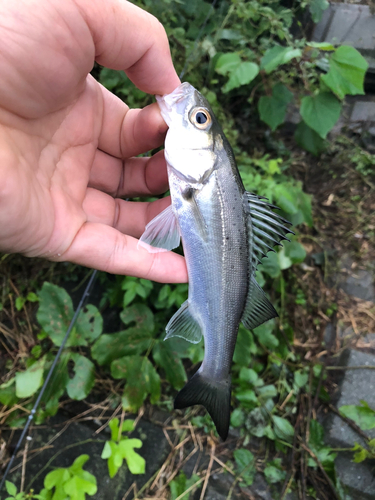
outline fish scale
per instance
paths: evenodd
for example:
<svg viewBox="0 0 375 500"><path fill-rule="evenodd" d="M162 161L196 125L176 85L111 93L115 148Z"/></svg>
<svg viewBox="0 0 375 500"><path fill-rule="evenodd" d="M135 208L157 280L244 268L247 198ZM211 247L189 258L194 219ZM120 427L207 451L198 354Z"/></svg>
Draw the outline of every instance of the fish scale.
<svg viewBox="0 0 375 500"><path fill-rule="evenodd" d="M204 336L205 350L203 362L199 369L176 396L175 407L180 409L199 404L203 405L211 415L220 436L225 440L229 431L231 390L231 365L240 322L247 328L251 329L278 315L255 279L256 266L263 256L291 232L286 221L271 210L275 207L267 203L264 198L245 191L231 148L206 99L188 83L183 83L172 93L157 99L163 117L169 126L166 138L165 149L171 197L171 206L167 208L147 225L139 244L152 252L171 250L177 247L182 239L189 280L189 290L188 299L174 315L166 327L166 339L176 335L196 344Z"/></svg>

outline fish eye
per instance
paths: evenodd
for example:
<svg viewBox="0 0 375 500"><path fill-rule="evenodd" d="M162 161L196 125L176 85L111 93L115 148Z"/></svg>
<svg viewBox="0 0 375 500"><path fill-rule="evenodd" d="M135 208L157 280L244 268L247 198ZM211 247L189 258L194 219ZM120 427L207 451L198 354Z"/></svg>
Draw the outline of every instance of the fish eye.
<svg viewBox="0 0 375 500"><path fill-rule="evenodd" d="M194 109L191 115L190 120L193 125L200 129L207 129L210 125L212 121L210 114L205 108L197 108L195 109Z"/></svg>

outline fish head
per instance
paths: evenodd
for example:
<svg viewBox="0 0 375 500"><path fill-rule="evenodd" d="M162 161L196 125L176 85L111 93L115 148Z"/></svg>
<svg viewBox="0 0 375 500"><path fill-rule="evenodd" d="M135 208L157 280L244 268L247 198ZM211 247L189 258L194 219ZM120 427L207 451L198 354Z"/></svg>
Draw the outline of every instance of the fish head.
<svg viewBox="0 0 375 500"><path fill-rule="evenodd" d="M165 142L165 154L167 162L178 176L187 181L193 183L202 183L214 169L217 158L217 148L222 136L221 130L207 100L191 85L186 82L180 85L170 94L156 97L163 118L169 127Z"/></svg>

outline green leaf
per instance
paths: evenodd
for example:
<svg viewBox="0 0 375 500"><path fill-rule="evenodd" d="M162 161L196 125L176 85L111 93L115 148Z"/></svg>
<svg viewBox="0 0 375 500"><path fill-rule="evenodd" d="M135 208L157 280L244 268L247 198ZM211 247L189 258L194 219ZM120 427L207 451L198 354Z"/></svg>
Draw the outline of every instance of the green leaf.
<svg viewBox="0 0 375 500"><path fill-rule="evenodd" d="M156 364L164 369L167 379L170 383L175 389L181 389L184 385L187 379L185 369L182 362L177 353L173 351L170 347L170 343L167 341L163 343L159 341L155 345L152 351L152 355Z"/></svg>
<svg viewBox="0 0 375 500"><path fill-rule="evenodd" d="M138 439L125 439L120 442L119 445L122 455L125 459L127 463L129 469L132 474L145 474L145 459L136 452L135 453L134 448L142 448L142 441Z"/></svg>
<svg viewBox="0 0 375 500"><path fill-rule="evenodd" d="M294 429L290 422L284 418L273 415L272 418L274 426L274 431L276 435L278 438L288 442L291 442L293 438L294 434Z"/></svg>
<svg viewBox="0 0 375 500"><path fill-rule="evenodd" d="M232 428L233 427L242 427L245 421L245 417L243 409L239 408L235 408L231 414L230 420Z"/></svg>
<svg viewBox="0 0 375 500"><path fill-rule="evenodd" d="M262 264L259 266L261 271L264 272L273 278L277 278L281 273L281 271L277 253L273 253L269 252L267 255L267 258L262 259Z"/></svg>
<svg viewBox="0 0 375 500"><path fill-rule="evenodd" d="M362 401L362 406L350 405L344 405L339 408L340 413L346 417L352 420L363 430L369 430L375 428L375 410L369 407L365 401Z"/></svg>
<svg viewBox="0 0 375 500"><path fill-rule="evenodd" d="M248 366L253 356L257 352L257 348L252 333L249 331L241 324L239 328L233 359L234 363L240 366Z"/></svg>
<svg viewBox="0 0 375 500"><path fill-rule="evenodd" d="M12 406L17 402L16 389L15 384L16 378L14 377L7 382L1 385L0 386L0 402L4 405L8 406Z"/></svg>
<svg viewBox="0 0 375 500"><path fill-rule="evenodd" d="M328 133L333 127L339 118L341 111L341 104L333 94L326 92L322 92L314 96L307 96L302 98L300 112L304 122L316 132L318 133L321 138L325 139Z"/></svg>
<svg viewBox="0 0 375 500"><path fill-rule="evenodd" d="M249 84L257 76L259 72L259 68L257 64L250 62L241 62L230 74L229 80L224 86L222 90L226 93L235 88L245 85Z"/></svg>
<svg viewBox="0 0 375 500"><path fill-rule="evenodd" d="M97 361L99 365L109 364L116 359L129 355L140 354L148 349L152 340L151 331L145 329L141 329L137 327L133 327L121 332L110 334L102 334L92 347L91 352L92 357Z"/></svg>
<svg viewBox="0 0 375 500"><path fill-rule="evenodd" d="M306 371L298 370L294 372L294 382L296 386L297 390L301 388L306 386L309 377L307 372Z"/></svg>
<svg viewBox="0 0 375 500"><path fill-rule="evenodd" d="M326 42L308 42L306 45L313 48L316 48L323 51L334 51L336 50L334 46L330 43Z"/></svg>
<svg viewBox="0 0 375 500"><path fill-rule="evenodd" d="M237 51L232 53L226 53L219 56L216 62L215 69L216 72L222 75L226 75L234 71L241 63L241 59Z"/></svg>
<svg viewBox="0 0 375 500"><path fill-rule="evenodd" d="M39 297L33 292L29 292L26 297L26 300L32 302L37 302L39 301Z"/></svg>
<svg viewBox="0 0 375 500"><path fill-rule="evenodd" d="M317 132L316 132L311 128L302 120L297 126L294 136L297 144L304 149L317 157L325 149L325 145L324 141Z"/></svg>
<svg viewBox="0 0 375 500"><path fill-rule="evenodd" d="M77 320L75 327L75 334L74 343L73 342L69 345L75 345L86 346L100 336L102 332L103 328L103 320L101 315L97 308L93 305L88 304L80 313Z"/></svg>
<svg viewBox="0 0 375 500"><path fill-rule="evenodd" d="M321 76L322 81L342 100L346 95L364 95L364 87L363 87L365 75L368 68L368 63L360 53L353 47L342 45L330 57L330 71L325 75Z"/></svg>
<svg viewBox="0 0 375 500"><path fill-rule="evenodd" d="M17 311L21 311L26 301L26 299L22 297L17 297L15 301L15 306L17 310Z"/></svg>
<svg viewBox="0 0 375 500"><path fill-rule="evenodd" d="M275 386L273 385L265 385L267 386L260 387L257 389L258 397L263 399L264 400L266 399L273 398L277 395L277 391Z"/></svg>
<svg viewBox="0 0 375 500"><path fill-rule="evenodd" d="M120 313L120 317L124 324L128 325L134 322L136 326L134 327L139 330L146 330L149 332L150 336L154 330L154 316L152 312L149 307L144 304L135 304L125 309Z"/></svg>
<svg viewBox="0 0 375 500"><path fill-rule="evenodd" d="M69 380L69 381L66 387L67 388L67 392L70 398L76 400L80 400L85 399L92 389L95 383L95 367L93 363L87 358L77 353L72 353L71 358L74 362L74 370L75 374L73 378Z"/></svg>
<svg viewBox="0 0 375 500"><path fill-rule="evenodd" d="M109 441L106 441L103 449L101 454L101 458L104 459L108 459L112 454L112 449Z"/></svg>
<svg viewBox="0 0 375 500"><path fill-rule="evenodd" d="M271 350L271 351L278 347L279 343L278 339L273 335L274 323L273 321L268 321L253 330L254 335L257 337L259 342L267 348Z"/></svg>
<svg viewBox="0 0 375 500"><path fill-rule="evenodd" d="M281 124L284 122L288 104L290 103L293 98L293 94L288 90L286 86L280 83L277 83L272 90L272 96L262 96L258 103L258 109L261 120L265 122L273 131Z"/></svg>
<svg viewBox="0 0 375 500"><path fill-rule="evenodd" d="M92 496L96 494L97 492L96 478L90 474L94 481L89 480L87 476L88 473L79 476L75 475L67 481L64 485L64 490L71 498L71 500L85 500L86 494Z"/></svg>
<svg viewBox="0 0 375 500"><path fill-rule="evenodd" d="M250 486L253 482L256 472L255 462L255 458L253 454L249 450L242 448L235 450L233 454L235 459L236 464L238 473L241 475L241 478L247 486Z"/></svg>
<svg viewBox="0 0 375 500"><path fill-rule="evenodd" d="M356 463L360 463L367 459L369 455L369 452L358 443L356 441L355 444L353 448L352 449L355 453L354 452L353 461Z"/></svg>
<svg viewBox="0 0 375 500"><path fill-rule="evenodd" d="M267 50L261 60L261 64L260 68L268 74L275 70L279 66L287 63L294 58L298 58L302 56L302 53L300 49L293 49L288 47L284 47L277 45Z"/></svg>
<svg viewBox="0 0 375 500"><path fill-rule="evenodd" d="M111 373L113 377L117 379L122 378L126 378L127 382L124 389L123 398L123 407L132 411L137 411L149 393L151 396L151 403L157 402L160 397L160 377L151 363L148 358L144 358L140 356L126 356L111 362Z"/></svg>
<svg viewBox="0 0 375 500"><path fill-rule="evenodd" d="M17 493L17 487L11 482L7 480L5 482L6 489L8 494L14 497Z"/></svg>
<svg viewBox="0 0 375 500"><path fill-rule="evenodd" d="M249 412L245 424L247 430L253 435L257 437L263 437L265 434L267 423L265 416L265 411L261 408L258 407Z"/></svg>
<svg viewBox="0 0 375 500"><path fill-rule="evenodd" d="M266 479L269 484L273 484L284 480L286 476L286 472L282 470L281 465L281 459L274 459L267 464L264 470L264 474Z"/></svg>
<svg viewBox="0 0 375 500"><path fill-rule="evenodd" d="M26 398L31 396L36 393L42 384L43 380L44 364L47 357L43 356L26 370L27 371L21 372L17 372L15 377L16 381L16 396L20 398Z"/></svg>
<svg viewBox="0 0 375 500"><path fill-rule="evenodd" d="M69 295L64 289L50 283L45 282L39 294L40 301L37 315L37 319L41 326L47 333L56 346L60 346L73 315L73 307L71 299Z"/></svg>
<svg viewBox="0 0 375 500"><path fill-rule="evenodd" d="M70 478L70 474L67 468L59 468L52 471L47 474L44 480L44 487L49 490L58 485L62 485L64 483Z"/></svg>
<svg viewBox="0 0 375 500"><path fill-rule="evenodd" d="M310 12L314 23L318 23L322 20L323 12L329 7L329 3L328 0L310 0L309 7Z"/></svg>
<svg viewBox="0 0 375 500"><path fill-rule="evenodd" d="M293 241L289 242L285 241L287 242L283 242L284 247L285 251L285 255L290 258L293 263L299 263L304 261L306 257L306 253L305 249L302 244L297 241Z"/></svg>
<svg viewBox="0 0 375 500"><path fill-rule="evenodd" d="M250 368L242 367L240 371L239 376L240 381L246 382L253 385L257 382L258 378L258 374L254 370Z"/></svg>

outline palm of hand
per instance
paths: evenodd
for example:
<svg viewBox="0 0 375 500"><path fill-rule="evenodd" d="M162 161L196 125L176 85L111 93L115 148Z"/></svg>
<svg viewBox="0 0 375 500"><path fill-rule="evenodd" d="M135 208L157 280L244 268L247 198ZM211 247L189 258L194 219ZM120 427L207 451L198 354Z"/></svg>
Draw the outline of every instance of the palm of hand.
<svg viewBox="0 0 375 500"><path fill-rule="evenodd" d="M135 237L139 237L146 222L168 204L166 199L153 204L124 202L114 196L130 196L163 192L167 186L162 154L155 155L151 160L144 158L123 160L159 145L166 128L154 104L142 110L128 111L127 106L99 85L88 73L94 63L96 47L85 20L72 11L62 12L50 1L46 7L49 19L56 28L57 33L48 29L44 34L38 18L34 23L23 23L10 30L10 41L0 62L0 70L9 77L0 82L0 149L1 153L0 204L0 250L21 252L29 256L42 256L54 260L67 260L107 270L171 281L185 280L186 270L177 255L167 264L166 254L146 255L144 250L137 250ZM27 37L30 43L26 50L19 50L22 37ZM167 265L175 276L172 280L165 274ZM16 20L10 18L10 29Z"/></svg>

